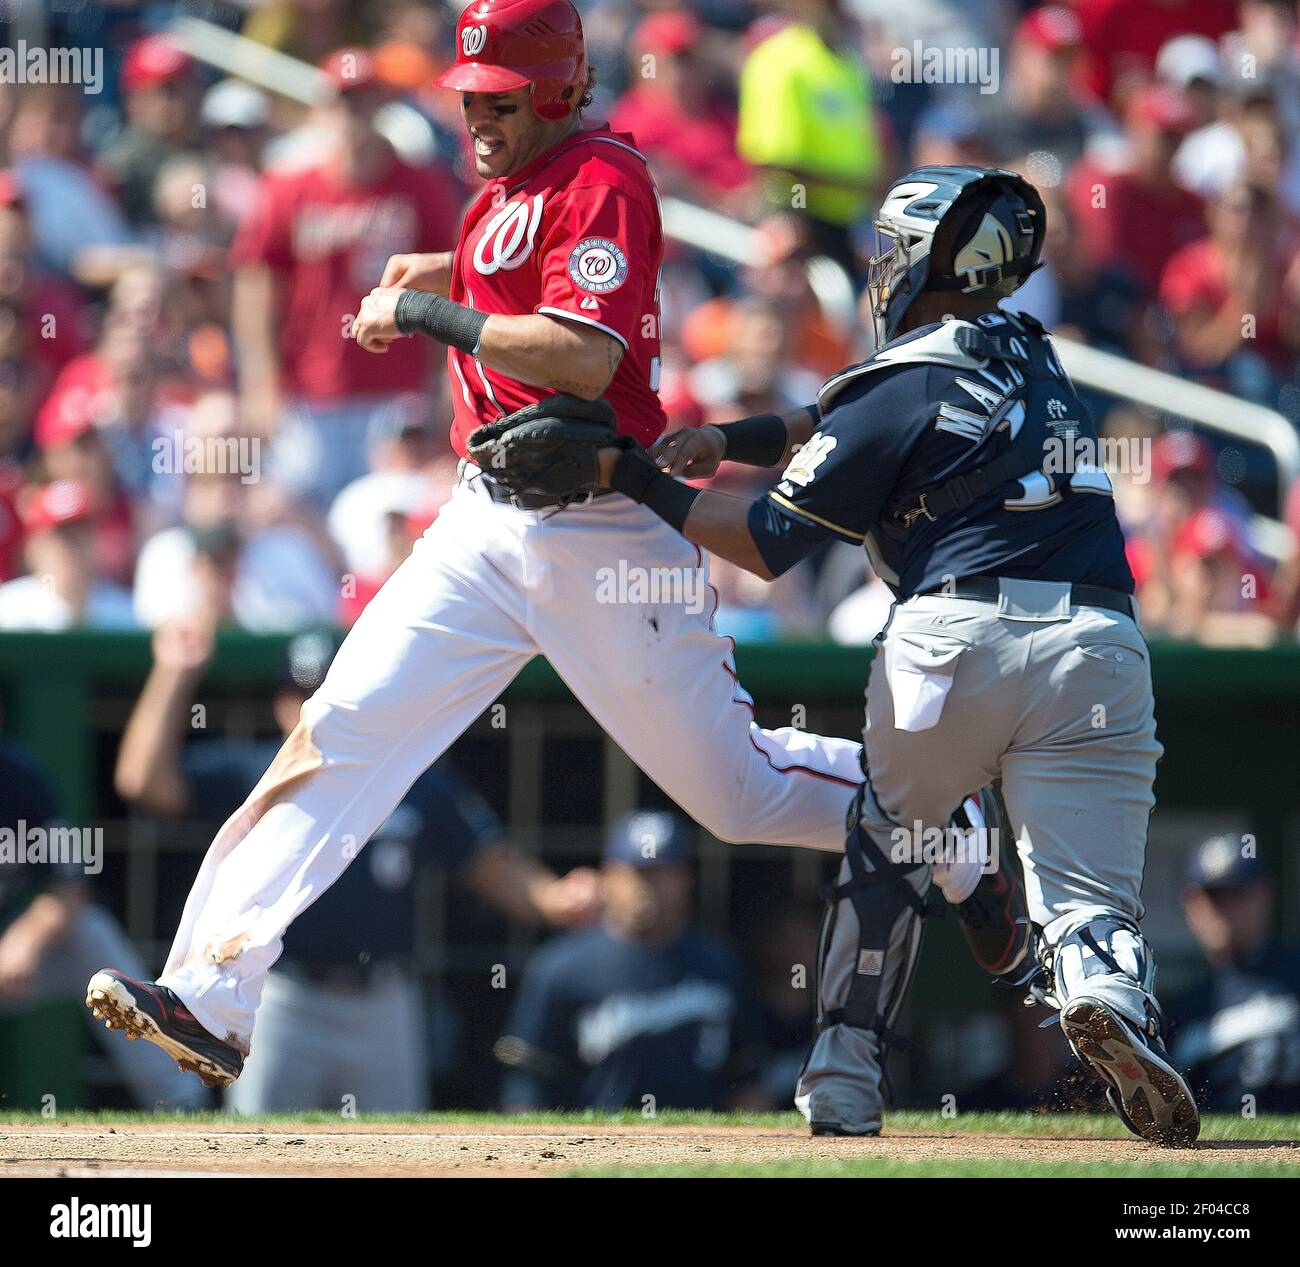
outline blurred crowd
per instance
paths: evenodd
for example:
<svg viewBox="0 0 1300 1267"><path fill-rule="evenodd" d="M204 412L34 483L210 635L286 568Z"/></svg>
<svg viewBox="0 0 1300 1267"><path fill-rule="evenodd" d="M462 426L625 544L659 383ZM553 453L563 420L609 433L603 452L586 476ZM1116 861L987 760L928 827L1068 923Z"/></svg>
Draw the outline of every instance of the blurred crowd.
<svg viewBox="0 0 1300 1267"><path fill-rule="evenodd" d="M429 86L449 58L456 2L288 0L204 6L205 18L319 71L311 105L286 74L264 86L230 77L184 52L167 31L181 4L50 4L46 42L104 50L103 92L68 83L0 83L0 629L232 624L255 631L350 623L435 516L454 479L445 363L433 341L411 339L376 358L347 338L350 317L393 253L449 248L475 182L454 95ZM871 350L861 286L875 202L890 180L917 163L996 163L1023 171L1049 205L1047 264L1012 301L1063 335L1300 418L1300 53L1295 0L1075 0L1071 6L936 0L906 7L856 0L581 0L598 86L590 116L631 134L649 157L662 193L731 218L744 261L672 241L663 272L663 399L673 425L697 425L807 403L824 377ZM1157 636L1254 647L1293 636L1300 613L1300 487L1282 505L1265 451L1091 393L1100 425L1125 458L1114 473L1146 627ZM719 627L743 640L820 636L862 644L880 628L890 598L857 550L835 545L769 587L718 561ZM931 53L973 52L932 74ZM750 493L757 475L720 477Z"/></svg>

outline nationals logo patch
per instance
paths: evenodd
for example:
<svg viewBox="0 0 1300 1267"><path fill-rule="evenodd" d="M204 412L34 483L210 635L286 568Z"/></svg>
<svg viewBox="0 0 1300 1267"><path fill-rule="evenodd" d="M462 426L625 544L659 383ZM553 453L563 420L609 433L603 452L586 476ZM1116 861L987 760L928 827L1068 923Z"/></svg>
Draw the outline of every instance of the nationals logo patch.
<svg viewBox="0 0 1300 1267"><path fill-rule="evenodd" d="M600 238L589 238L578 243L571 252L568 262L568 273L574 284L583 289L597 293L611 292L623 283L628 273L628 263L625 255L615 242Z"/></svg>

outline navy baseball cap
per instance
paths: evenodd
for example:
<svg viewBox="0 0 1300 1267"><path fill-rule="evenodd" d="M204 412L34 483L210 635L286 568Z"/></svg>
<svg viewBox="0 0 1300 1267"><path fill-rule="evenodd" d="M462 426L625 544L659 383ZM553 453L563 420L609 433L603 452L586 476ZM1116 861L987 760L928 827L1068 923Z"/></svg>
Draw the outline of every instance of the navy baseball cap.
<svg viewBox="0 0 1300 1267"><path fill-rule="evenodd" d="M1267 870L1257 858L1242 853L1243 842L1239 835L1224 834L1211 837L1203 841L1192 850L1185 871L1185 882L1188 887L1205 889L1228 888L1243 888L1267 878Z"/></svg>
<svg viewBox="0 0 1300 1267"><path fill-rule="evenodd" d="M606 831L602 855L604 860L640 868L689 860L692 853L689 825L681 816L667 811L636 811L619 816Z"/></svg>

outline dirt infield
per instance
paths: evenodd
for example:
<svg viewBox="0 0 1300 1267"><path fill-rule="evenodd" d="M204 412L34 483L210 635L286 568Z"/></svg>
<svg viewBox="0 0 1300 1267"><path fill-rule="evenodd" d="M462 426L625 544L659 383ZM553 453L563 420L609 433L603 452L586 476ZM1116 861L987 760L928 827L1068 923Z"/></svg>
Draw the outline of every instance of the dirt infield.
<svg viewBox="0 0 1300 1267"><path fill-rule="evenodd" d="M123 1125L49 1124L0 1127L0 1176L102 1176L144 1174L303 1176L547 1176L588 1168L699 1167L872 1159L957 1164L970 1159L999 1160L1032 1170L1036 1165L1156 1164L1176 1156L1134 1140L963 1133L959 1131L895 1131L877 1139L811 1139L797 1129L727 1126L518 1124L502 1121L459 1124L242 1125L161 1122ZM1300 1167L1300 1147L1292 1143L1223 1140L1180 1154L1202 1165L1275 1164Z"/></svg>

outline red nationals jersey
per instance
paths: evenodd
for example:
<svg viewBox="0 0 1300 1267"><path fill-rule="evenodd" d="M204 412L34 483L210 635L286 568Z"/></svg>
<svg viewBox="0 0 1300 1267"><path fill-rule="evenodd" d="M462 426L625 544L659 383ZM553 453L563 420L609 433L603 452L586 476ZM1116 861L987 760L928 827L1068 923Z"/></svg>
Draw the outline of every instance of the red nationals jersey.
<svg viewBox="0 0 1300 1267"><path fill-rule="evenodd" d="M627 136L602 128L576 133L517 173L492 181L467 211L455 255L449 298L480 311L503 315L545 314L598 327L623 344L624 356L605 395L617 416L620 431L647 445L662 432L666 420L657 395L659 367L659 274L664 246L657 194L645 161ZM562 390L522 383L481 364L477 359L452 347L448 355L454 411L451 443L462 456L470 430ZM555 380L563 380L563 366L555 366Z"/></svg>
<svg viewBox="0 0 1300 1267"><path fill-rule="evenodd" d="M317 404L355 396L427 390L437 359L426 340L397 340L383 357L368 353L344 333L363 296L378 283L389 255L406 252L445 250L454 239L458 192L449 174L439 167L415 168L393 159L381 173L365 185L346 185L326 166L267 177L259 207L240 228L229 254L233 267L265 263L276 277L279 312L280 357L285 390Z"/></svg>

